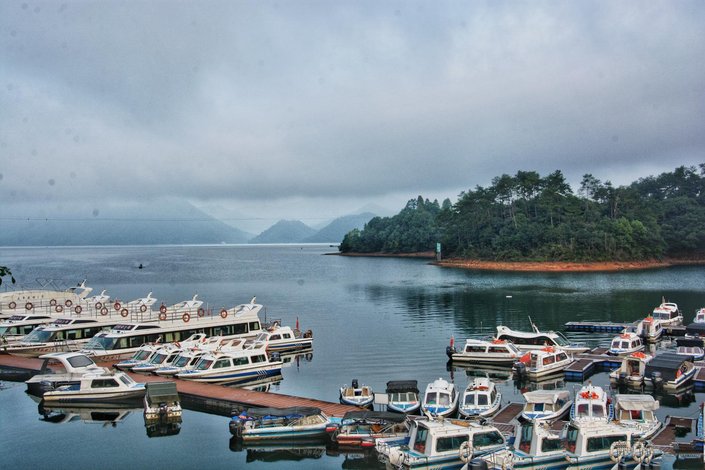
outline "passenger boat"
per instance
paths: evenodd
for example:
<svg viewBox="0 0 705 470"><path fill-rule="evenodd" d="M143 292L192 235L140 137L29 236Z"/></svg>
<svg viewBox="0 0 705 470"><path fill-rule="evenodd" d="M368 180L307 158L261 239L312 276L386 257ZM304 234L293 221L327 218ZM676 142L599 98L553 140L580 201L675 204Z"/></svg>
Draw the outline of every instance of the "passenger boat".
<svg viewBox="0 0 705 470"><path fill-rule="evenodd" d="M566 450L566 458L572 467L577 466L582 469L605 468L612 468L614 464L612 459L616 456L623 456L631 459L637 455L641 458L648 454L654 457L659 457L663 452L654 449L647 443L643 441L638 441L633 431L623 426L611 423L590 422L581 424L573 423L568 424L565 431Z"/></svg>
<svg viewBox="0 0 705 470"><path fill-rule="evenodd" d="M427 385L423 398L421 406L422 412L435 416L446 417L453 415L456 411L458 404L458 395L454 384L447 381L441 378L439 378Z"/></svg>
<svg viewBox="0 0 705 470"><path fill-rule="evenodd" d="M0 321L0 344L6 345L18 342L37 327L51 322L55 318L48 314L27 314L21 313L12 315L5 319Z"/></svg>
<svg viewBox="0 0 705 470"><path fill-rule="evenodd" d="M570 418L572 422L608 422L614 418L614 409L604 389L590 383L581 388L577 393L570 411Z"/></svg>
<svg viewBox="0 0 705 470"><path fill-rule="evenodd" d="M511 449L511 465L506 468L521 469L565 469L569 465L566 459L566 453L563 440L559 429L555 430L545 421L529 421L517 426L514 443Z"/></svg>
<svg viewBox="0 0 705 470"><path fill-rule="evenodd" d="M647 317L639 322L636 328L636 334L643 338L643 340L649 343L654 343L658 341L664 333L663 324L661 321L652 317Z"/></svg>
<svg viewBox="0 0 705 470"><path fill-rule="evenodd" d="M550 420L555 420L567 414L569 411L573 402L570 397L570 393L566 390L562 390L546 391L540 390L538 391L527 392L523 394L526 402L520 416L524 419L529 421Z"/></svg>
<svg viewBox="0 0 705 470"><path fill-rule="evenodd" d="M482 425L475 422L456 420L438 419L430 420L421 418L409 421L410 429L408 445L381 446L377 449L384 449L382 457L388 469L406 469L459 468L466 462L476 457L503 452L507 454L507 444L501 432L494 426Z"/></svg>
<svg viewBox="0 0 705 470"><path fill-rule="evenodd" d="M573 362L573 358L567 354L564 350L551 347L545 347L541 349L528 352L513 366L514 373L521 379L535 380L562 372Z"/></svg>
<svg viewBox="0 0 705 470"><path fill-rule="evenodd" d="M195 315L185 312L177 319L172 320L168 318L153 323L122 323L117 325L110 331L101 333L92 338L83 348L85 352L92 355L99 361L118 361L131 356L145 343L154 343L159 337L164 342L178 342L198 333L204 333L207 337L220 336L227 339L234 338L245 338L254 337L262 331L258 315L263 305L253 303L257 300L253 298L249 304L242 304L228 310L224 309L218 314L209 315L203 312L203 316L199 316L200 312ZM164 318L164 314L160 313L160 318Z"/></svg>
<svg viewBox="0 0 705 470"><path fill-rule="evenodd" d="M350 386L345 385L340 388L340 403L356 406L365 407L372 405L374 401L374 394L370 386L364 385L360 386L357 379L353 379Z"/></svg>
<svg viewBox="0 0 705 470"><path fill-rule="evenodd" d="M310 439L324 439L338 427L333 426L329 417L320 408L310 407L292 407L288 408L252 408L232 416L229 425L230 433L245 442L279 440Z"/></svg>
<svg viewBox="0 0 705 470"><path fill-rule="evenodd" d="M408 436L409 431L405 415L397 413L360 410L362 411L348 411L343 417L337 430L333 433L332 438L340 447L374 447L377 439L396 439Z"/></svg>
<svg viewBox="0 0 705 470"><path fill-rule="evenodd" d="M683 324L683 317L676 303L667 302L662 298L662 303L652 311L652 316L653 318L660 321L664 326L678 326Z"/></svg>
<svg viewBox="0 0 705 470"><path fill-rule="evenodd" d="M654 412L659 408L660 404L652 395L638 394L617 394L614 398L615 417L614 422L629 429L631 429L635 437L642 439L649 439L655 435L660 429L662 425L661 421L655 416Z"/></svg>
<svg viewBox="0 0 705 470"><path fill-rule="evenodd" d="M611 343L611 345L607 353L611 355L622 356L628 355L634 352L643 351L644 349L644 344L640 336L634 332L626 331L614 337Z"/></svg>
<svg viewBox="0 0 705 470"><path fill-rule="evenodd" d="M627 386L635 388L640 388L643 384L646 367L647 363L652 360L652 356L643 352L635 352L623 358L620 367L612 371L609 375L611 383L618 385Z"/></svg>
<svg viewBox="0 0 705 470"><path fill-rule="evenodd" d="M62 385L72 383L79 379L82 375L89 373L103 373L106 369L97 365L91 358L83 354L74 352L60 352L58 353L51 353L40 356L43 362L39 372L25 382L27 386L27 392L31 395L41 397L46 390L56 388Z"/></svg>
<svg viewBox="0 0 705 470"><path fill-rule="evenodd" d="M405 380L401 381L388 381L386 391L388 399L387 404L387 410L400 413L412 413L418 410L420 406L419 392L416 380Z"/></svg>
<svg viewBox="0 0 705 470"><path fill-rule="evenodd" d="M502 395L493 382L487 378L476 378L466 387L460 400L459 409L458 408L460 417L471 418L486 418L495 414L500 409Z"/></svg>
<svg viewBox="0 0 705 470"><path fill-rule="evenodd" d="M45 390L42 396L44 402L71 403L115 402L132 400L143 397L145 393L145 383L138 383L122 371L111 372L103 370L99 372L86 372L77 379L50 389Z"/></svg>
<svg viewBox="0 0 705 470"><path fill-rule="evenodd" d="M181 422L182 418L182 408L180 404L180 399L177 391L175 382L152 382L145 385L146 392L144 398L144 419L146 425L158 423L168 423Z"/></svg>
<svg viewBox="0 0 705 470"><path fill-rule="evenodd" d="M238 384L267 379L281 374L282 360L269 358L265 352L260 350L243 349L235 351L209 353L202 356L193 368L176 374L176 378L200 382Z"/></svg>
<svg viewBox="0 0 705 470"><path fill-rule="evenodd" d="M41 285L38 289L26 289L10 291L0 293L0 313L7 315L11 315L16 313L20 310L37 313L47 313L54 310L55 305L77 305L92 292L92 288L86 286L86 280L83 280L78 286L69 288L62 288L58 287L58 281L50 280L38 280Z"/></svg>
<svg viewBox="0 0 705 470"><path fill-rule="evenodd" d="M667 392L674 392L687 386L693 381L696 371L691 357L687 357L672 353L664 353L655 357L646 365L644 373L644 383L645 387L654 389L657 391L663 390Z"/></svg>
<svg viewBox="0 0 705 470"><path fill-rule="evenodd" d="M545 332L541 332L535 324L531 322L533 331L527 332L513 330L505 326L497 326L497 332L496 339L512 342L517 348L523 351L529 351L546 346L550 346L574 354L582 353L588 351L589 347L583 343L572 343L563 335L559 332L549 331Z"/></svg>
<svg viewBox="0 0 705 470"><path fill-rule="evenodd" d="M488 341L476 339L467 339L465 344L461 351L457 351L453 345L447 347L446 353L453 362L494 365L501 366L510 366L520 358L523 353L513 344L507 341L500 339L496 339Z"/></svg>
<svg viewBox="0 0 705 470"><path fill-rule="evenodd" d="M293 331L291 327L285 326L280 326L280 322L276 321L269 328L262 332L255 338L247 341L253 343L262 343L268 352L286 352L312 348L313 340L313 334L310 329L303 333L297 329ZM246 343L245 347L250 346Z"/></svg>

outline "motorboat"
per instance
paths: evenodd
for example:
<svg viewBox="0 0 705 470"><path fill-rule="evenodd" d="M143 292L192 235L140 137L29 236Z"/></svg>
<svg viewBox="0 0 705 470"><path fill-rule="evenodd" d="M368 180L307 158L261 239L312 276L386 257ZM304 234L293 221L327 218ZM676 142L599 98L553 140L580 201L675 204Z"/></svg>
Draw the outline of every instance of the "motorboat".
<svg viewBox="0 0 705 470"><path fill-rule="evenodd" d="M176 374L177 378L199 382L239 384L267 379L281 374L282 361L274 357L270 359L265 351L243 349L234 351L222 351L203 355L193 368Z"/></svg>
<svg viewBox="0 0 705 470"><path fill-rule="evenodd" d="M705 307L704 307L697 310L694 318L693 323L705 323Z"/></svg>
<svg viewBox="0 0 705 470"><path fill-rule="evenodd" d="M230 433L245 442L280 440L311 439L323 439L338 428L332 424L330 419L321 409L314 407L292 407L288 408L252 408L232 416L229 425Z"/></svg>
<svg viewBox="0 0 705 470"><path fill-rule="evenodd" d="M502 452L507 453L507 443L501 432L495 426L485 425L470 421L441 419L421 419L409 420L410 429L408 445L389 445L385 448L379 446L385 453L381 454L387 468L394 469L441 468L459 468L466 462L481 455L496 454Z"/></svg>
<svg viewBox="0 0 705 470"><path fill-rule="evenodd" d="M51 353L40 356L43 362L39 372L25 382L27 386L27 392L31 395L41 397L47 389L54 389L60 386L76 382L82 375L89 373L102 373L108 370L97 365L91 358L83 354L75 352L60 352L58 353Z"/></svg>
<svg viewBox="0 0 705 470"><path fill-rule="evenodd" d="M5 345L13 344L19 341L37 327L49 323L54 319L50 314L19 313L21 314L14 314L3 320L0 320L0 344Z"/></svg>
<svg viewBox="0 0 705 470"><path fill-rule="evenodd" d="M609 350L606 352L611 355L620 356L628 355L634 352L643 351L644 349L644 344L640 336L634 332L628 331L624 331L620 335L613 337Z"/></svg>
<svg viewBox="0 0 705 470"><path fill-rule="evenodd" d="M133 365L131 369L132 372L141 373L150 373L161 367L170 365L179 355L181 352L181 348L173 343L168 343L161 346L148 360L138 364Z"/></svg>
<svg viewBox="0 0 705 470"><path fill-rule="evenodd" d="M60 403L83 403L128 401L144 397L145 391L145 384L136 382L124 372L119 371L111 372L104 369L99 372L86 372L78 378L67 383L45 389L42 398L45 403L51 402Z"/></svg>
<svg viewBox="0 0 705 470"><path fill-rule="evenodd" d="M180 423L182 419L182 409L175 382L153 382L145 384L146 392L144 396L144 420L147 425L158 423L164 424L169 423Z"/></svg>
<svg viewBox="0 0 705 470"><path fill-rule="evenodd" d="M636 334L643 338L647 343L654 343L660 340L664 332L663 323L659 320L649 316L639 322L636 327Z"/></svg>
<svg viewBox="0 0 705 470"><path fill-rule="evenodd" d="M170 377L184 371L193 369L203 355L214 352L224 351L225 352L243 349L244 339L224 339L221 337L211 337L196 345L191 347L181 347L176 357L168 364L163 364L151 372L157 375L166 377Z"/></svg>
<svg viewBox="0 0 705 470"><path fill-rule="evenodd" d="M453 362L505 366L510 366L520 358L523 353L512 343L502 339L496 339L487 341L478 339L467 339L465 344L461 351L457 351L453 345L447 347L446 353Z"/></svg>
<svg viewBox="0 0 705 470"><path fill-rule="evenodd" d="M514 364L513 368L515 375L522 379L537 380L541 378L553 375L561 372L573 362L573 358L564 350L548 346L541 349L527 352L519 361Z"/></svg>
<svg viewBox="0 0 705 470"><path fill-rule="evenodd" d="M332 439L341 447L374 447L377 439L397 439L408 436L409 431L405 415L397 413L360 410L362 411L348 411L343 417L338 428L332 435Z"/></svg>
<svg viewBox="0 0 705 470"><path fill-rule="evenodd" d="M576 466L580 468L612 468L614 462L618 461L622 457L631 458L635 460L640 460L647 456L651 459L659 457L663 453L651 447L647 442L638 440L633 430L617 424L600 422L588 422L579 424L575 423L568 424L564 432L566 449L566 458L572 467Z"/></svg>
<svg viewBox="0 0 705 470"><path fill-rule="evenodd" d="M279 321L274 321L272 325L253 339L248 341L248 343L264 343L266 351L273 352L287 352L313 348L313 334L310 329L302 333L299 329L294 330L290 327L280 325ZM245 347L250 346L247 343Z"/></svg>
<svg viewBox="0 0 705 470"><path fill-rule="evenodd" d="M652 316L653 318L660 321L663 325L669 327L682 325L683 321L683 317L676 303L667 302L662 298L662 303L652 311Z"/></svg>
<svg viewBox="0 0 705 470"><path fill-rule="evenodd" d="M386 389L387 397L387 410L400 413L411 413L416 412L419 408L421 403L419 397L418 385L416 380L402 380L400 381L388 381Z"/></svg>
<svg viewBox="0 0 705 470"><path fill-rule="evenodd" d="M646 365L644 373L644 384L646 388L651 388L657 391L675 392L676 390L684 388L692 382L696 372L692 357L687 357L670 352L661 354L656 356Z"/></svg>
<svg viewBox="0 0 705 470"><path fill-rule="evenodd" d="M609 399L605 391L602 387L596 386L590 383L580 388L576 395L570 411L570 419L574 422L609 422L614 416L614 408Z"/></svg>
<svg viewBox="0 0 705 470"><path fill-rule="evenodd" d="M162 346L161 338L159 338L153 343L148 343L141 345L131 358L119 362L113 365L114 367L120 370L126 371L137 365L147 362L151 359Z"/></svg>
<svg viewBox="0 0 705 470"><path fill-rule="evenodd" d="M652 360L652 356L643 352L634 352L623 358L620 366L609 374L611 384L633 387L631 388L640 388L643 384L646 365Z"/></svg>
<svg viewBox="0 0 705 470"><path fill-rule="evenodd" d="M546 421L527 421L516 427L515 438L511 451L511 460L512 464L506 468L528 469L565 469L568 465L564 443L561 433L561 428L556 430Z"/></svg>
<svg viewBox="0 0 705 470"><path fill-rule="evenodd" d="M539 390L537 391L527 392L523 394L526 402L520 416L524 419L529 421L550 420L555 420L567 414L571 407L573 401L570 397L570 393L566 390L547 391Z"/></svg>
<svg viewBox="0 0 705 470"><path fill-rule="evenodd" d="M350 386L346 385L340 387L340 402L344 404L363 407L367 407L373 404L374 400L374 394L371 387L364 384L360 386L357 379L353 379Z"/></svg>
<svg viewBox="0 0 705 470"><path fill-rule="evenodd" d="M453 415L456 411L458 404L458 394L454 384L447 381L441 378L439 378L427 385L423 398L421 406L422 412L435 416L447 417Z"/></svg>
<svg viewBox="0 0 705 470"><path fill-rule="evenodd" d="M662 427L661 421L656 417L654 412L659 408L660 404L652 395L640 394L616 394L614 398L615 417L614 422L627 428L631 429L635 436L641 439L649 439L655 435Z"/></svg>
<svg viewBox="0 0 705 470"><path fill-rule="evenodd" d="M571 343L561 332L548 331L543 332L531 321L532 331L528 332L513 330L505 326L497 326L497 332L496 339L512 342L517 348L523 351L528 351L547 346L551 346L555 348L560 349L572 354L577 354L589 351L589 348L585 343Z"/></svg>
<svg viewBox="0 0 705 470"><path fill-rule="evenodd" d="M696 361L702 360L705 356L705 352L702 347L694 346L678 346L676 350L676 354L683 356L689 357Z"/></svg>
<svg viewBox="0 0 705 470"><path fill-rule="evenodd" d="M466 386L461 398L458 409L460 417L471 418L486 418L492 416L500 409L502 394L492 381L487 378L476 378Z"/></svg>

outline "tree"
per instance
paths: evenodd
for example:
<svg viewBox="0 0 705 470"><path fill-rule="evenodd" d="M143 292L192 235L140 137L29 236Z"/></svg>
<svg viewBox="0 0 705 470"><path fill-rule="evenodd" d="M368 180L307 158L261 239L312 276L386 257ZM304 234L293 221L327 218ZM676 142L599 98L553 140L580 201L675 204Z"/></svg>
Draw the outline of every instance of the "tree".
<svg viewBox="0 0 705 470"><path fill-rule="evenodd" d="M3 277L10 276L11 282L13 284L17 283L16 282L15 278L13 277L11 272L10 269L4 266L0 266L0 285L1 285L3 281Z"/></svg>

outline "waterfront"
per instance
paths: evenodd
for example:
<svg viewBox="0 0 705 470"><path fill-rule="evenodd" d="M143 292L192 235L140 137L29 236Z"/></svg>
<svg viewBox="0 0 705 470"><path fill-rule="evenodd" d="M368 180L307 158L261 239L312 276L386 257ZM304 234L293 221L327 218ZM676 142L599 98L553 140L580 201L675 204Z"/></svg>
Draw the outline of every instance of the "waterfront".
<svg viewBox="0 0 705 470"><path fill-rule="evenodd" d="M321 256L335 248L318 245L298 246L214 246L3 248L0 258L21 282L41 278L61 278L76 284L86 277L90 286L127 301L149 293L169 305L197 295L215 309L249 301L254 295L266 308L267 319L282 319L284 324L293 325L298 317L302 328L314 330L314 354L298 358L282 371L283 380L270 388L280 393L337 401L339 387L354 378L382 392L388 380L417 379L422 390L434 378L452 376L446 368L445 348L452 335L459 342L470 336L492 333L497 323L520 329L529 329L528 315L541 329L561 329L566 321L587 320L631 321L645 316L665 297L679 304L689 323L695 309L705 305L705 268L693 266L618 273L507 273L458 270L429 265L426 260ZM247 468L310 468L373 467L374 459L362 460L312 448L302 460L271 460L288 454L232 450L226 418L186 410L179 435L148 438L140 411L131 413L113 427L82 423L80 419L70 423L43 422L35 404L24 392L23 384L4 383L0 394L0 429L5 430L2 446L8 468L106 468L151 466L181 468L205 465L215 469L247 464ZM694 416L704 394L691 394L664 399L659 415ZM501 385L506 401L521 401L521 390L510 380ZM587 341L594 346L607 343L612 335L573 334L568 337ZM470 378L462 368L451 372L457 387L464 387ZM594 382L605 385L604 373L594 378ZM27 442L39 443L35 450L27 451Z"/></svg>

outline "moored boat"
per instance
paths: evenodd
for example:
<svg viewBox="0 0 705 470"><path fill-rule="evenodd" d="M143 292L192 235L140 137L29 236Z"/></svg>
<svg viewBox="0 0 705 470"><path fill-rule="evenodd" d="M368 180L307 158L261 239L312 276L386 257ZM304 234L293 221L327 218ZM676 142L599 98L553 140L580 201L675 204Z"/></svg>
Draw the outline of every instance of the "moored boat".
<svg viewBox="0 0 705 470"><path fill-rule="evenodd" d="M622 362L618 368L609 373L611 383L617 385L628 386L634 388L638 388L643 385L645 372L647 363L652 360L652 356L642 352L638 352L630 354L622 359Z"/></svg>
<svg viewBox="0 0 705 470"><path fill-rule="evenodd" d="M252 408L232 416L229 422L229 431L236 437L246 442L281 440L312 439L324 439L332 432L337 429L332 423L330 419L321 409L314 407L292 407L288 408Z"/></svg>
<svg viewBox="0 0 705 470"><path fill-rule="evenodd" d="M565 429L566 453L566 458L571 465L581 469L611 468L619 458L624 457L638 461L649 455L649 460L660 456L663 452L653 449L646 441L638 441L632 430L616 424L600 422L570 423Z"/></svg>
<svg viewBox="0 0 705 470"><path fill-rule="evenodd" d="M696 371L691 357L682 356L675 353L664 353L654 357L646 366L644 373L644 383L645 387L654 389L658 391L663 390L669 392L674 392L687 386L692 382Z"/></svg>
<svg viewBox="0 0 705 470"><path fill-rule="evenodd" d="M405 415L397 413L360 410L362 411L352 411L345 413L337 430L333 433L332 438L339 446L345 447L349 446L358 447L374 447L377 439L396 439L408 436L408 428Z"/></svg>
<svg viewBox="0 0 705 470"><path fill-rule="evenodd" d="M420 406L419 392L416 380L404 380L400 381L388 381L386 389L387 397L387 411L403 413L412 413L418 410Z"/></svg>
<svg viewBox="0 0 705 470"><path fill-rule="evenodd" d="M693 323L705 323L705 307L704 307L697 310L694 318Z"/></svg>
<svg viewBox="0 0 705 470"><path fill-rule="evenodd" d="M339 398L341 403L355 406L366 407L372 405L374 401L374 394L371 387L364 384L360 386L357 379L353 379L350 385L345 385L340 388L340 396Z"/></svg>
<svg viewBox="0 0 705 470"><path fill-rule="evenodd" d="M83 354L75 352L61 352L57 353L51 353L40 356L43 362L39 372L25 382L27 386L27 392L31 395L41 397L47 389L53 389L66 384L73 383L86 373L101 373L106 371L106 369L97 365L91 358Z"/></svg>
<svg viewBox="0 0 705 470"><path fill-rule="evenodd" d="M176 374L176 378L200 382L238 384L262 380L281 374L282 361L272 358L271 360L263 350L242 350L210 353L203 355L193 368Z"/></svg>
<svg viewBox="0 0 705 470"><path fill-rule="evenodd" d="M514 364L513 369L515 374L520 380L524 379L535 380L562 372L569 365L573 362L573 358L567 354L564 350L554 348L549 346L541 349L527 352L519 361Z"/></svg>
<svg viewBox="0 0 705 470"><path fill-rule="evenodd" d="M497 332L496 339L512 342L517 348L523 351L528 351L547 346L551 346L555 348L564 350L572 354L587 352L590 348L583 343L570 342L566 337L559 332L551 331L540 331L535 324L531 321L532 331L528 332L513 330L505 326L497 326Z"/></svg>
<svg viewBox="0 0 705 470"><path fill-rule="evenodd" d="M520 416L524 419L529 421L550 420L555 420L567 414L569 411L573 402L570 397L570 393L566 390L556 390L552 391L536 390L538 391L527 392L523 394L526 402Z"/></svg>
<svg viewBox="0 0 705 470"><path fill-rule="evenodd" d="M644 344L640 336L632 331L624 331L619 335L614 337L607 353L611 355L624 356L636 352L644 350Z"/></svg>
<svg viewBox="0 0 705 470"><path fill-rule="evenodd" d="M421 407L422 412L435 416L447 417L453 415L456 411L458 404L458 394L454 384L447 381L441 378L439 378L427 385L426 389L423 396Z"/></svg>
<svg viewBox="0 0 705 470"><path fill-rule="evenodd" d="M523 354L513 343L500 339L496 339L487 341L478 339L467 339L465 344L461 350L457 351L453 345L447 348L446 353L453 362L505 366L510 366L520 358Z"/></svg>
<svg viewBox="0 0 705 470"><path fill-rule="evenodd" d="M180 399L177 391L175 382L152 382L145 384L146 392L144 398L144 418L147 425L158 423L164 424L169 423L181 422L182 416L182 408L180 404Z"/></svg>
<svg viewBox="0 0 705 470"><path fill-rule="evenodd" d="M662 303L652 311L652 316L653 318L660 321L664 326L678 326L683 324L683 316L680 311L677 304L672 302L667 302L662 298Z"/></svg>
<svg viewBox="0 0 705 470"><path fill-rule="evenodd" d="M133 400L144 397L145 391L145 383L137 383L125 373L120 371L112 372L105 370L97 372L88 372L83 374L77 379L53 388L47 388L42 395L44 402L69 403L93 403L97 402L108 403Z"/></svg>
<svg viewBox="0 0 705 470"><path fill-rule="evenodd" d="M627 428L631 429L635 436L642 439L649 439L655 435L662 426L661 421L656 417L654 412L659 408L660 404L652 395L638 394L617 394L614 398L615 417L614 422Z"/></svg>
<svg viewBox="0 0 705 470"><path fill-rule="evenodd" d="M495 414L500 409L502 395L500 391L490 379L486 378L477 378L468 384L464 391L460 400L458 409L460 417L471 418L486 418Z"/></svg>
<svg viewBox="0 0 705 470"><path fill-rule="evenodd" d="M311 330L303 332L297 329L293 331L291 327L280 325L279 321L275 321L271 326L259 334L256 338L249 340L245 347L247 347L251 344L255 344L259 343L263 344L266 350L270 352L287 352L313 348L313 334Z"/></svg>
<svg viewBox="0 0 705 470"><path fill-rule="evenodd" d="M596 386L589 383L581 388L576 394L573 404L570 411L570 419L574 422L609 422L614 416L614 408L609 399L605 391L602 387Z"/></svg>
<svg viewBox="0 0 705 470"><path fill-rule="evenodd" d="M639 322L636 327L636 334L643 338L647 343L654 343L660 340L664 332L663 323L659 320L649 316Z"/></svg>

